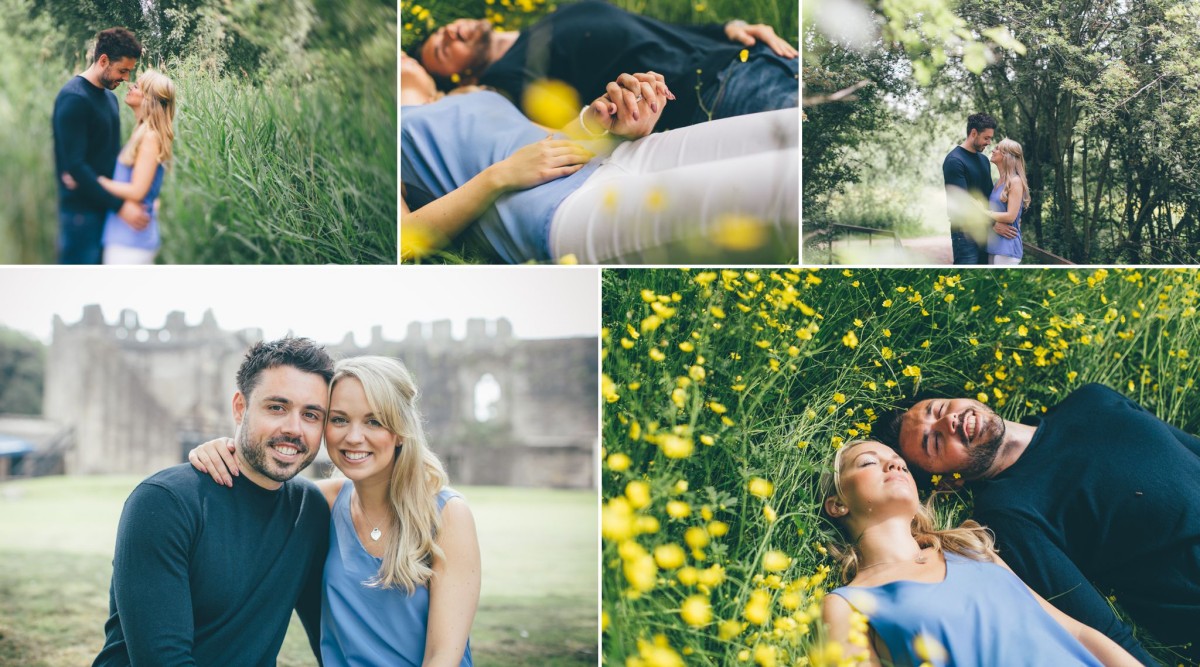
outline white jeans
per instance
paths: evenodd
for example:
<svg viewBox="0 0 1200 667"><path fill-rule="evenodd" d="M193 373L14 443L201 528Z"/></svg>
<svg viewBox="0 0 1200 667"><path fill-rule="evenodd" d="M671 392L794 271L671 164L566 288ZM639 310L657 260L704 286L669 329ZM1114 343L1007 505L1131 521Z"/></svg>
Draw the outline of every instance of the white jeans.
<svg viewBox="0 0 1200 667"><path fill-rule="evenodd" d="M713 236L724 223L753 220L766 225L772 239L797 239L799 219L799 109L793 108L728 118L655 134L619 146L580 188L566 198L555 211L550 232L550 250L555 259L574 253L580 263L641 263L688 239Z"/></svg>
<svg viewBox="0 0 1200 667"><path fill-rule="evenodd" d="M990 255L990 263L993 265L1019 265L1021 262L1021 258L1014 257L1003 255Z"/></svg>
<svg viewBox="0 0 1200 667"><path fill-rule="evenodd" d="M118 245L106 245L103 249L103 264L126 265L149 265L154 263L157 251Z"/></svg>

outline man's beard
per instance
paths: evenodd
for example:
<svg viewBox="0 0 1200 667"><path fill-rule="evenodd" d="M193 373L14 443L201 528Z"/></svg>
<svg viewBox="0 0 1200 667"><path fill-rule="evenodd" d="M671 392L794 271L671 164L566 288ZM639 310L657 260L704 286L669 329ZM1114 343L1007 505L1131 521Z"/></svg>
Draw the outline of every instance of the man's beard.
<svg viewBox="0 0 1200 667"><path fill-rule="evenodd" d="M464 73L466 75L477 76L490 66L489 58L493 33L493 27L490 21L483 20L483 27L480 34L478 43L475 46L471 62L467 67Z"/></svg>
<svg viewBox="0 0 1200 667"><path fill-rule="evenodd" d="M100 73L100 81L102 85L109 90L115 90L123 81L120 79L110 78L109 73L111 66Z"/></svg>
<svg viewBox="0 0 1200 667"><path fill-rule="evenodd" d="M965 468L959 471L966 479L974 479L979 477L991 467L1003 443L1006 430L1005 422L992 411L979 412L981 419L985 414L987 419L982 419L985 423L984 429L990 428L995 432L994 436L986 440L970 446L968 452L968 462ZM998 423L998 428L992 425Z"/></svg>
<svg viewBox="0 0 1200 667"><path fill-rule="evenodd" d="M249 423L244 423L239 435L237 445L247 463L255 470L271 480L282 483L288 481L309 465L314 457L308 456L293 464L294 467L284 467L270 459L267 451L270 446L282 443L287 443L297 448L301 455L308 455L308 448L297 438L291 438L279 436L255 443L250 442L249 435Z"/></svg>
<svg viewBox="0 0 1200 667"><path fill-rule="evenodd" d="M977 153L981 153L986 150L990 142L983 141L981 140L977 140L974 145L975 151Z"/></svg>

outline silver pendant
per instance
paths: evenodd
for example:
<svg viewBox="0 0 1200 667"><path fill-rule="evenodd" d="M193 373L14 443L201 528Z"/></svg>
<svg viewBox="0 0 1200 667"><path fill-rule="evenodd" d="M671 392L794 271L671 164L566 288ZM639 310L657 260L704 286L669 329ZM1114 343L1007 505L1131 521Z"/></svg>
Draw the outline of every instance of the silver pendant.
<svg viewBox="0 0 1200 667"><path fill-rule="evenodd" d="M373 541L378 541L382 534L380 528L375 528L371 531L370 536Z"/></svg>

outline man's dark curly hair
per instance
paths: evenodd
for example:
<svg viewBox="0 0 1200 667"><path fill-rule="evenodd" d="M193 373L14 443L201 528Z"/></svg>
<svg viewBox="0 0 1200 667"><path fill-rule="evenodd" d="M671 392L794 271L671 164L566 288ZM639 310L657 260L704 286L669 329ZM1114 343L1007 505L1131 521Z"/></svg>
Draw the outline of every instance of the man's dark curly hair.
<svg viewBox="0 0 1200 667"><path fill-rule="evenodd" d="M296 338L289 336L273 341L261 341L249 348L237 373L237 386L242 395L248 398L265 370L279 366L289 366L301 371L320 375L328 386L333 376L333 361L323 347L306 338Z"/></svg>
<svg viewBox="0 0 1200 667"><path fill-rule="evenodd" d="M93 55L93 62L98 61L101 55L107 55L110 61L116 61L126 58L139 59L143 52L143 47L131 31L122 27L115 27L98 32L96 36L96 44Z"/></svg>

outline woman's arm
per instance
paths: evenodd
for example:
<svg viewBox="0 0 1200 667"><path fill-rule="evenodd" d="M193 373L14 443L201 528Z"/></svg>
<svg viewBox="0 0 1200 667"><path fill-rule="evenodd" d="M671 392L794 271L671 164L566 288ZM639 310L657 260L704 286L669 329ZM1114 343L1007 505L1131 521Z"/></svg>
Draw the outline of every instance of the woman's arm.
<svg viewBox="0 0 1200 667"><path fill-rule="evenodd" d="M825 595L823 600L822 615L828 631L827 640L838 643L842 648L842 655L849 657L858 657L858 661L854 664L859 666L878 667L882 664L878 655L869 644L862 648L856 648L849 640L853 610L848 602L838 595ZM862 654L858 656L852 655L857 652Z"/></svg>
<svg viewBox="0 0 1200 667"><path fill-rule="evenodd" d="M989 211L989 215L996 222L1011 226L1018 216L1020 212L1024 197L1024 188L1019 178L1014 177L1009 180L1009 188L1007 205L1007 209L1003 212ZM1003 234L1008 238L1015 236L1016 228L1012 227L1014 234L1010 236Z"/></svg>
<svg viewBox="0 0 1200 667"><path fill-rule="evenodd" d="M99 177L100 184L110 193L125 200L141 202L146 198L154 179L158 164L158 156L160 148L160 139L155 131L147 131L140 143L135 157L131 179L129 183L117 182L105 177Z"/></svg>
<svg viewBox="0 0 1200 667"><path fill-rule="evenodd" d="M429 584L430 601L425 653L422 667L456 667L461 663L479 600L481 582L479 545L473 517L468 506L461 498L451 498L442 510L442 523L436 542L443 552L443 558L434 558L432 566L434 574Z"/></svg>
<svg viewBox="0 0 1200 667"><path fill-rule="evenodd" d="M1065 629L1073 636L1106 667L1139 667L1141 663L1107 636L1063 613L1031 589L1025 586L1043 608ZM1011 572L1011 568L997 555L992 553L993 561Z"/></svg>

